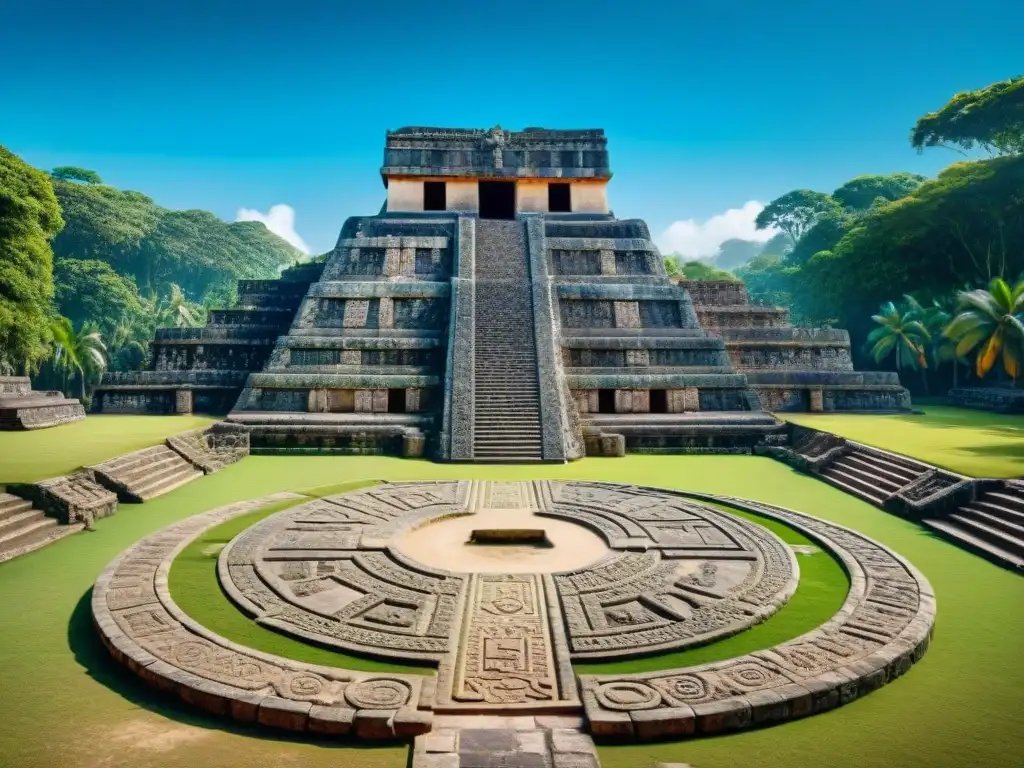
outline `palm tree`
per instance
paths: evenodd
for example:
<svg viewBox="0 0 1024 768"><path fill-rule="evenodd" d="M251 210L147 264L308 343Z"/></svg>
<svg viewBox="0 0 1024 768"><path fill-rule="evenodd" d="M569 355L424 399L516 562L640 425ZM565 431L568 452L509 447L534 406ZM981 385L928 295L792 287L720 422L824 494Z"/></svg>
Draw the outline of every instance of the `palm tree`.
<svg viewBox="0 0 1024 768"><path fill-rule="evenodd" d="M77 332L68 318L61 316L54 319L51 324L51 332L54 344L54 365L64 376L64 388L67 388L67 373L76 374L80 377L80 398L85 401L86 393L86 380L88 376L102 371L106 367L105 348L99 332L94 324L83 324Z"/></svg>
<svg viewBox="0 0 1024 768"><path fill-rule="evenodd" d="M1003 368L1015 383L1021 372L1021 361L1024 356L1024 323L1020 320L1024 309L1024 279L1012 287L1002 278L994 278L988 288L958 292L957 314L945 329L944 335L956 343L956 356L965 357L976 349L975 372L979 378L984 377L994 366L1001 353Z"/></svg>
<svg viewBox="0 0 1024 768"><path fill-rule="evenodd" d="M873 315L872 320L879 325L869 335L867 341L871 346L870 353L876 363L880 363L891 354L895 354L897 370L906 366L924 371L927 367L926 347L930 339L930 334L918 315L912 307L902 312L892 302L888 302L880 308L879 314Z"/></svg>
<svg viewBox="0 0 1024 768"><path fill-rule="evenodd" d="M175 327L194 327L199 324L199 318L197 310L188 300L181 288L176 284L171 284L171 292L167 302L160 307L158 311L161 325L169 325Z"/></svg>

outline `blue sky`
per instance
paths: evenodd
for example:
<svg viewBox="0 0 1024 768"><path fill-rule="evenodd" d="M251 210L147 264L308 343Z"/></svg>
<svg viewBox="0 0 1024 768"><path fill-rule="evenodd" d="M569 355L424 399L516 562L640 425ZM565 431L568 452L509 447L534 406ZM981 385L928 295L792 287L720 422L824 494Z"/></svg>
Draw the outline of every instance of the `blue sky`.
<svg viewBox="0 0 1024 768"><path fill-rule="evenodd" d="M35 166L79 165L95 169L111 184L144 192L168 208L203 208L232 221L243 208L266 214L275 204L294 208L294 227L314 253L330 250L346 216L376 213L385 195L379 175L385 129L408 125L606 128L614 173L609 199L617 216L646 218L663 248L706 249L728 234L745 234L756 205L799 186L829 191L854 175L905 170L931 175L959 156L938 148L918 156L906 139L915 119L955 94L1024 72L1024 4L1018 0L987 0L983 14L947 0L723 2L509 3L392 0L386 3L308 2L65 2L0 4L0 72L0 142Z"/></svg>

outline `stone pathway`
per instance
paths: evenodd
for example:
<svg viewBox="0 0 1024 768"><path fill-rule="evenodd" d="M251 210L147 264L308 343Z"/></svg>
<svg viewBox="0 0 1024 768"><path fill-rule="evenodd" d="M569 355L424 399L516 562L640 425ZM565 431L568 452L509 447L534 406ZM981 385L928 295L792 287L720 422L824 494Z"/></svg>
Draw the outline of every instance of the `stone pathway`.
<svg viewBox="0 0 1024 768"><path fill-rule="evenodd" d="M412 768L599 768L599 762L594 744L590 736L582 732L583 722L581 717L561 716L520 716L504 717L491 715L463 716L437 715L432 732L415 738Z"/></svg>

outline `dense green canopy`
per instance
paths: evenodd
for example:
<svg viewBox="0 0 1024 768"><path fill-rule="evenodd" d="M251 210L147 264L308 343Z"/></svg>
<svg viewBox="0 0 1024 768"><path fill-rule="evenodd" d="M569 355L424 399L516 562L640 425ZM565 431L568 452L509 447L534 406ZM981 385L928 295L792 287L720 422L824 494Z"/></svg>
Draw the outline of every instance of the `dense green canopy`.
<svg viewBox="0 0 1024 768"><path fill-rule="evenodd" d="M968 150L980 148L999 154L1014 154L1024 152L1024 75L999 82L978 90L958 93L943 107L920 118L911 133L911 144L920 151L927 146L953 146Z"/></svg>
<svg viewBox="0 0 1024 768"><path fill-rule="evenodd" d="M64 226L49 176L29 166L5 148L0 147L0 372L31 370L46 356L51 295L53 291L51 238Z"/></svg>

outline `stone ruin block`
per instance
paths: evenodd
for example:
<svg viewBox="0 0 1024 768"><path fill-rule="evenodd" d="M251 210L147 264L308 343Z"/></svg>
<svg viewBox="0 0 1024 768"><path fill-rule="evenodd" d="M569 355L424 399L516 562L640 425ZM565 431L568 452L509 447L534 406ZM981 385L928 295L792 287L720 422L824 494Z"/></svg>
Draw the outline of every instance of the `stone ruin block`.
<svg viewBox="0 0 1024 768"><path fill-rule="evenodd" d="M820 413L824 411L823 392L821 389L811 389L809 392L809 411L813 413Z"/></svg>
<svg viewBox="0 0 1024 768"><path fill-rule="evenodd" d="M615 328L641 328L639 305L637 301L617 301L613 302L615 323Z"/></svg>
<svg viewBox="0 0 1024 768"><path fill-rule="evenodd" d="M625 362L627 367L645 367L650 365L650 354L648 349L638 349L634 350L630 349L625 351Z"/></svg>
<svg viewBox="0 0 1024 768"><path fill-rule="evenodd" d="M395 324L395 312L393 299L385 297L379 299L378 324L378 328L392 328Z"/></svg>
<svg viewBox="0 0 1024 768"><path fill-rule="evenodd" d="M178 414L191 414L193 411L193 394L192 390L186 390L180 389L175 392L175 412Z"/></svg>
<svg viewBox="0 0 1024 768"><path fill-rule="evenodd" d="M614 275L617 273L616 264L616 256L614 250L600 250L600 270L602 275Z"/></svg>
<svg viewBox="0 0 1024 768"><path fill-rule="evenodd" d="M344 312L343 316L342 327L347 328L361 328L366 327L370 301L361 299L349 299L344 302Z"/></svg>
<svg viewBox="0 0 1024 768"><path fill-rule="evenodd" d="M695 387L688 387L683 389L683 410L687 412L701 411L700 404L699 390Z"/></svg>

